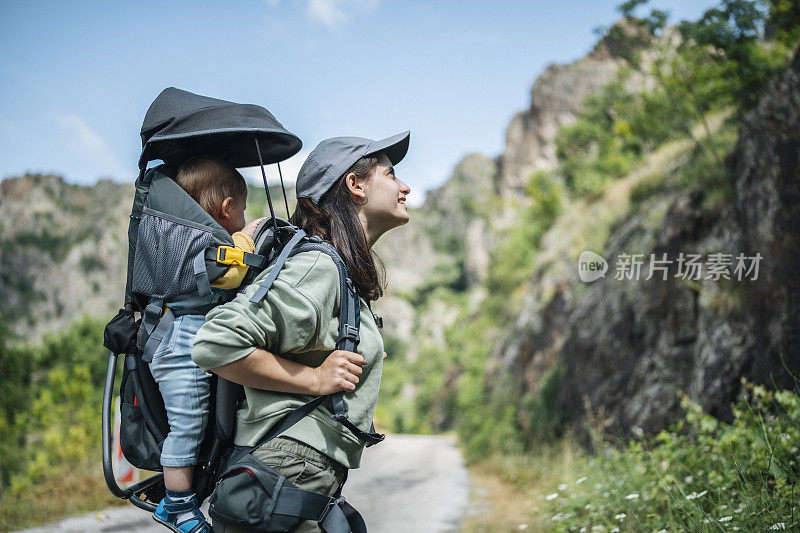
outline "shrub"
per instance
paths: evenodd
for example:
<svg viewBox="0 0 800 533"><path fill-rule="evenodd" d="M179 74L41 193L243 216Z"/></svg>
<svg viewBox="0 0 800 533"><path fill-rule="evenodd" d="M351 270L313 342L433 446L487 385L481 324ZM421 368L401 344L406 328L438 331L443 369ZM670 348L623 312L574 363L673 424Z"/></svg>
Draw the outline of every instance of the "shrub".
<svg viewBox="0 0 800 533"><path fill-rule="evenodd" d="M674 530L713 531L738 529L746 531L795 530L800 526L797 509L797 487L800 471L796 460L800 439L800 396L790 390L770 391L762 386L747 385L733 411L735 419L728 425L703 412L701 408L684 397L685 418L668 429L653 436L630 441L619 448L607 448L605 454L586 460L584 481L565 480L561 490L551 487L554 496L546 503L550 512L549 517L556 531L599 528L604 531Z"/></svg>

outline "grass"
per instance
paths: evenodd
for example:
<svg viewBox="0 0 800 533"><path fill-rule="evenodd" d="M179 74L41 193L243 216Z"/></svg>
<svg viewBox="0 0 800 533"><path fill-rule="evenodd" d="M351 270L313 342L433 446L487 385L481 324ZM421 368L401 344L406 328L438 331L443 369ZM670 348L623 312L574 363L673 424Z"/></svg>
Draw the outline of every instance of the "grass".
<svg viewBox="0 0 800 533"><path fill-rule="evenodd" d="M550 487L559 485L563 479L579 479L581 470L586 460L585 453L571 437L565 437L554 444L542 447L534 454L493 455L470 465L472 510L461 525L464 533L494 533L516 531L548 531L551 523L546 515L546 495Z"/></svg>
<svg viewBox="0 0 800 533"><path fill-rule="evenodd" d="M0 531L10 531L34 526L65 518L70 515L80 514L94 511L115 505L125 505L126 503L115 497L109 492L99 467L84 467L71 472L65 472L63 476L49 479L28 489L24 495L14 496L5 492L0 499Z"/></svg>
<svg viewBox="0 0 800 533"><path fill-rule="evenodd" d="M641 434L627 442L602 441L597 456L583 452L569 436L532 454L517 456L493 456L472 465L474 513L465 521L465 531L602 531L606 532L639 531L797 531L800 525L798 448L800 444L800 397L793 391L769 391L765 387L745 384L731 423L724 423L704 413L699 406L684 398L685 417L669 428L651 437Z"/></svg>

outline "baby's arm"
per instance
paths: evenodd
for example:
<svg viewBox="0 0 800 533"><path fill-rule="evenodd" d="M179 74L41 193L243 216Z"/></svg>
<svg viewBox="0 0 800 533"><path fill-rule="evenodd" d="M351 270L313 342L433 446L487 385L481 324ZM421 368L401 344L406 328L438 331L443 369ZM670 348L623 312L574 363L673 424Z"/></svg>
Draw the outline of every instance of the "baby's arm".
<svg viewBox="0 0 800 533"><path fill-rule="evenodd" d="M230 265L224 274L212 283L210 286L221 289L232 289L238 287L241 283L248 270L249 266ZM253 236L257 227L264 219L263 217L245 226L242 231L233 234L234 247L249 253L254 253L254 246Z"/></svg>

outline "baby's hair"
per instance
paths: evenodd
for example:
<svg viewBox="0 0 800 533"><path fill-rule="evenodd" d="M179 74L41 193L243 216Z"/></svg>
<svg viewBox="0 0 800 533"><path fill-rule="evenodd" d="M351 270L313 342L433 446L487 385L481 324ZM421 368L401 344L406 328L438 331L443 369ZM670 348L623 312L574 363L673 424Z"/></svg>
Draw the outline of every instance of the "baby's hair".
<svg viewBox="0 0 800 533"><path fill-rule="evenodd" d="M218 160L207 156L199 156L187 160L179 169L175 180L202 208L214 217L218 216L225 198L232 197L237 202L244 202L247 197L247 185L242 175L235 169L230 167Z"/></svg>

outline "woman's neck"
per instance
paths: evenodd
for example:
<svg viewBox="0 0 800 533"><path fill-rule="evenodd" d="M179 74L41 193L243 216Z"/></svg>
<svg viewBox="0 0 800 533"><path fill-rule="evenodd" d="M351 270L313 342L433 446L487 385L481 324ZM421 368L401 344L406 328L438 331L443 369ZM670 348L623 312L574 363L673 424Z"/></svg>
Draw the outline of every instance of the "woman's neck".
<svg viewBox="0 0 800 533"><path fill-rule="evenodd" d="M375 243L386 230L387 229L382 229L376 228L374 224L370 225L369 221L363 212L359 212L358 217L364 231L367 242L369 248L372 248Z"/></svg>

